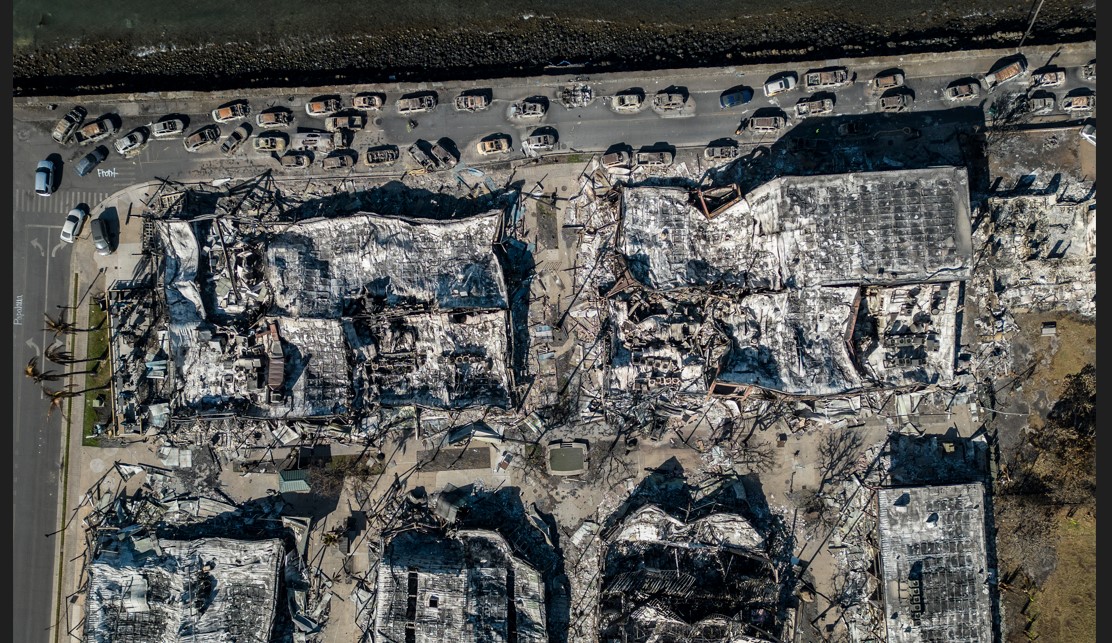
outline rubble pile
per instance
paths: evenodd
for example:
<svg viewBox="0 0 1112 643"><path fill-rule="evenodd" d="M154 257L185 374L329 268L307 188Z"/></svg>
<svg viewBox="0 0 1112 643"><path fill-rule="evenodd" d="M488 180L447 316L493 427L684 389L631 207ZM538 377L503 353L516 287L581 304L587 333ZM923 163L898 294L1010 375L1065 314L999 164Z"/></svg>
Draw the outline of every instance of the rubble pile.
<svg viewBox="0 0 1112 643"><path fill-rule="evenodd" d="M1086 318L1095 318L1096 276L1096 209L1095 194L1088 194L1076 199L1066 197L1064 193L1032 195L1000 196L989 199L987 220L977 231L976 240L986 251L986 268L978 284L993 285L986 292L994 292L999 305L1016 312L1060 310L1074 312Z"/></svg>
<svg viewBox="0 0 1112 643"><path fill-rule="evenodd" d="M546 640L544 582L538 572L514 556L505 540L493 531L461 530L449 535L409 532L396 535L388 543L378 569L374 621L375 636L386 640L441 641L450 633L454 640L473 642L513 640L539 643Z"/></svg>
<svg viewBox="0 0 1112 643"><path fill-rule="evenodd" d="M292 622L313 623L301 632L316 632L327 617L327 599L285 607L278 601L283 590L294 594L303 583L304 551L287 552L282 540L299 541L308 521L285 517L278 521L284 503L276 499L264 499L241 505L209 485L201 484L186 475L193 467L188 450L163 447L162 458L171 461L177 471L144 464L116 463L86 492L74 514L82 513L87 547L79 592L86 594L84 628L85 641L177 642L197 639L267 642ZM302 609L314 609L315 621L300 613Z"/></svg>
<svg viewBox="0 0 1112 643"><path fill-rule="evenodd" d="M600 640L642 642L661 640L716 641L776 641L780 611L778 577L775 565L768 559L763 538L743 516L718 512L686 523L654 505L645 505L625 518L606 540L602 560Z"/></svg>

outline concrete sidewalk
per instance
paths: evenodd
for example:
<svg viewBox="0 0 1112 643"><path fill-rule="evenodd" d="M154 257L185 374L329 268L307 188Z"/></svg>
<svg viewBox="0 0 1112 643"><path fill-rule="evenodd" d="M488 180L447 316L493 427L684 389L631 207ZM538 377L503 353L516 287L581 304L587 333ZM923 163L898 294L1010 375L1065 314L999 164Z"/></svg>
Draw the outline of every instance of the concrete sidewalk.
<svg viewBox="0 0 1112 643"><path fill-rule="evenodd" d="M67 641L67 630L82 620L81 606L69 599L85 580L81 574L84 563L85 542L82 525L89 507L78 507L84 494L123 453L123 448L83 448L85 396L72 397L66 422L67 435L62 452L64 493L59 495L60 532L55 566L60 572L54 582L54 612L60 619L53 641ZM113 211L120 213L119 224L110 231L110 237L116 240L115 252L105 258L96 254L89 239L88 224L71 254L70 270L74 278L76 296L74 322L78 328L87 328L89 321L89 303L102 294L116 279L130 279L141 254L142 219L137 216L146 199L159 182L149 182L135 185L116 193L90 208L90 220ZM68 349L77 361L87 358L87 334L75 334L68 338ZM129 450L126 457L133 462L139 454L141 463L160 465L154 448L147 444L143 455ZM79 390L84 388L84 376L77 376L73 384ZM84 365L74 364L66 372L84 370ZM74 641L82 640L81 631L68 635ZM59 611L59 600L65 609Z"/></svg>

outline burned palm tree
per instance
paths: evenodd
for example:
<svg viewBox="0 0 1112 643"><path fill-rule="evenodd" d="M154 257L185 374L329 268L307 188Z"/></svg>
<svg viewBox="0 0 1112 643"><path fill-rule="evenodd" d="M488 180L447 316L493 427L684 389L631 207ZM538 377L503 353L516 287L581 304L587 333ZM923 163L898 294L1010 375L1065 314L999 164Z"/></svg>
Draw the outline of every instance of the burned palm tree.
<svg viewBox="0 0 1112 643"><path fill-rule="evenodd" d="M47 414L48 419L51 417L55 409L62 411L63 403L68 400L80 394L67 387L57 391L50 390L44 386L42 390L50 399L50 405ZM65 414L63 410L63 418Z"/></svg>
<svg viewBox="0 0 1112 643"><path fill-rule="evenodd" d="M43 355L49 360L58 364L77 364L89 362L98 362L104 359L108 354L107 348L100 356L88 357L81 359L76 359L71 352L63 348L61 344L56 343L47 348Z"/></svg>
<svg viewBox="0 0 1112 643"><path fill-rule="evenodd" d="M71 334L75 332L76 328L75 324L68 322L60 315L56 318L52 317L49 313L44 313L45 325L44 330L52 332L55 337L62 334Z"/></svg>
<svg viewBox="0 0 1112 643"><path fill-rule="evenodd" d="M26 376L30 378L36 383L41 383L45 381L57 381L62 377L54 371L41 371L38 366L38 358L32 358L25 367L24 372Z"/></svg>
<svg viewBox="0 0 1112 643"><path fill-rule="evenodd" d="M71 334L79 332L87 332L99 330L105 324L103 319L97 326L88 328L77 328L75 323L65 321L61 314L57 318L51 317L48 313L44 313L45 323L46 325L44 330L54 333L55 338L62 334Z"/></svg>
<svg viewBox="0 0 1112 643"><path fill-rule="evenodd" d="M47 359L58 364L66 364L74 361L73 355L65 349L63 344L59 343L55 343L46 348L44 355Z"/></svg>
<svg viewBox="0 0 1112 643"><path fill-rule="evenodd" d="M80 371L72 371L66 374L69 376L73 376L93 374L94 375L100 370L100 366L102 362L98 361L91 366L93 367ZM80 363L81 362L75 361L69 363L72 364ZM81 360L85 362L92 361L94 360Z"/></svg>

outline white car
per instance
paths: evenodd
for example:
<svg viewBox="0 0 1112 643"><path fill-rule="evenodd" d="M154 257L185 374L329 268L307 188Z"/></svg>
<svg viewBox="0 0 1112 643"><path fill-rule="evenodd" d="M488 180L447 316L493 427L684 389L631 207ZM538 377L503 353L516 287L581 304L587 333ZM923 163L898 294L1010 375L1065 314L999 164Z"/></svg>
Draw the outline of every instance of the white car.
<svg viewBox="0 0 1112 643"><path fill-rule="evenodd" d="M183 134L185 127L184 120L176 118L168 118L153 124L151 130L154 138L164 138Z"/></svg>
<svg viewBox="0 0 1112 643"><path fill-rule="evenodd" d="M138 127L119 139L115 143L115 148L120 155L126 157L133 156L139 153L148 140L149 130L145 127Z"/></svg>
<svg viewBox="0 0 1112 643"><path fill-rule="evenodd" d="M84 205L78 205L69 212L63 225L60 235L61 241L72 244L81 234L85 223L89 216L89 213Z"/></svg>
<svg viewBox="0 0 1112 643"><path fill-rule="evenodd" d="M790 73L768 80L764 86L764 93L766 97L771 97L791 90L795 88L798 82L797 77L795 73Z"/></svg>

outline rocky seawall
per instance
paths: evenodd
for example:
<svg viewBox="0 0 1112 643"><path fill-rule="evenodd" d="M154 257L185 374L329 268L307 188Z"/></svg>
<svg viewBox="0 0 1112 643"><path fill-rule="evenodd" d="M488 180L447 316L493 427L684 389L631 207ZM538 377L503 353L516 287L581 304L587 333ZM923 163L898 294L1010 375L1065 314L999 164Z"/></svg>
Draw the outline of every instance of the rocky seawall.
<svg viewBox="0 0 1112 643"><path fill-rule="evenodd" d="M756 16L694 21L684 24L549 17L394 29L389 32L318 33L309 30L273 37L255 33L217 42L178 37L151 42L130 34L106 39L87 36L62 43L17 46L13 53L13 95L70 95L127 91L210 90L250 87L293 86L525 76L575 69L577 73L723 65L1016 46L1030 22L1032 6L1015 4L989 12L961 15L962 11L926 12L908 17L870 18L865 11L781 9ZM1084 41L1096 38L1096 5L1046 0L1027 42L1032 45Z"/></svg>

